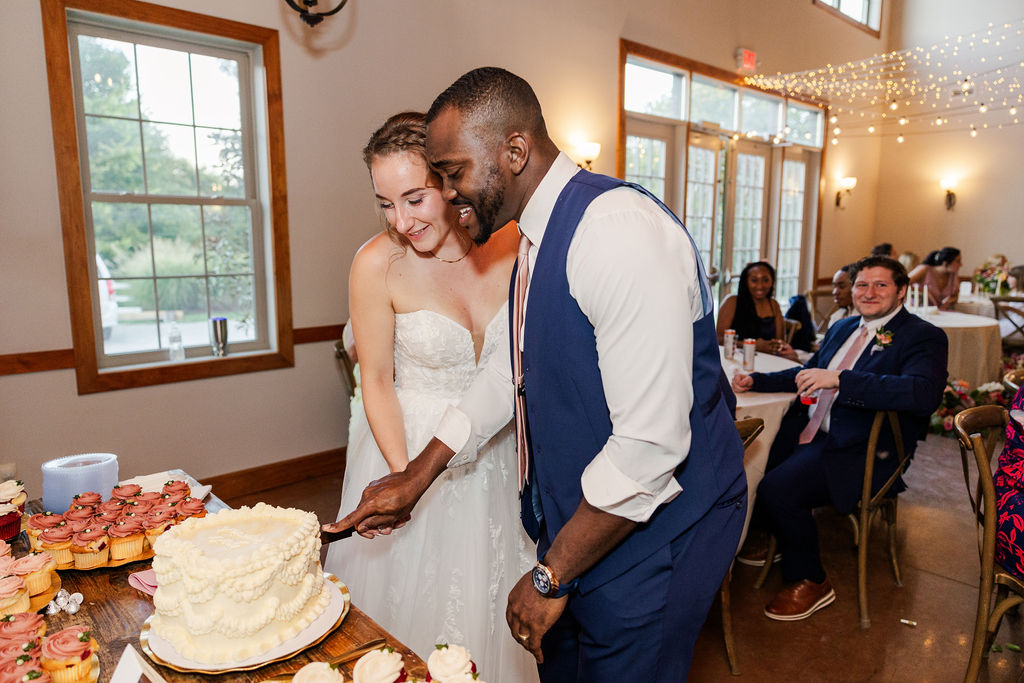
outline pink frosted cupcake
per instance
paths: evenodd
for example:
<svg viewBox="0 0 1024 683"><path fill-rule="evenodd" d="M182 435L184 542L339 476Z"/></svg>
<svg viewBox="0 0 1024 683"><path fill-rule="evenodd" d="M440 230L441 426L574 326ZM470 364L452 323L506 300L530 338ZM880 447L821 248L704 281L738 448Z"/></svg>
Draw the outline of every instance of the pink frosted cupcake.
<svg viewBox="0 0 1024 683"><path fill-rule="evenodd" d="M83 492L75 495L69 508L78 505L95 508L102 503L102 496L98 493L90 491L88 492Z"/></svg>
<svg viewBox="0 0 1024 683"><path fill-rule="evenodd" d="M13 566L15 562L15 558L11 556L0 557L0 577L14 575Z"/></svg>
<svg viewBox="0 0 1024 683"><path fill-rule="evenodd" d="M11 555L11 546L5 541L0 540L0 557L6 557Z"/></svg>
<svg viewBox="0 0 1024 683"><path fill-rule="evenodd" d="M0 503L0 540L7 541L12 539L20 533L21 527L21 520L22 514L17 505L9 503Z"/></svg>
<svg viewBox="0 0 1024 683"><path fill-rule="evenodd" d="M76 533L84 529L100 525L95 521L94 517L88 517L88 518L72 520L65 522L69 529L70 528L73 533Z"/></svg>
<svg viewBox="0 0 1024 683"><path fill-rule="evenodd" d="M8 576L0 579L0 615L4 615L30 611L30 607L29 596L23 580L17 576Z"/></svg>
<svg viewBox="0 0 1024 683"><path fill-rule="evenodd" d="M95 514L94 508L86 506L78 506L74 506L63 514L64 520L70 524L75 521L84 520L88 521L92 519Z"/></svg>
<svg viewBox="0 0 1024 683"><path fill-rule="evenodd" d="M179 516L178 503L166 500L152 506L147 514L151 514L158 511L168 511L173 517L173 519L176 523Z"/></svg>
<svg viewBox="0 0 1024 683"><path fill-rule="evenodd" d="M0 642L6 643L15 642L23 644L30 641L37 641L45 635L46 625L42 615L30 612L16 613L0 618Z"/></svg>
<svg viewBox="0 0 1024 683"><path fill-rule="evenodd" d="M20 513L24 512L27 495L24 491L23 481L17 480L8 480L0 484L0 503L10 503L14 505L18 508Z"/></svg>
<svg viewBox="0 0 1024 683"><path fill-rule="evenodd" d="M21 655L15 659L7 662L0 667L0 683L21 683L26 681L32 683L39 683L45 681L52 681L49 675L44 672L38 659L27 655Z"/></svg>
<svg viewBox="0 0 1024 683"><path fill-rule="evenodd" d="M51 555L45 552L30 553L14 561L12 568L13 574L22 578L31 597L43 593L50 588L53 578L52 574L56 569L56 564Z"/></svg>
<svg viewBox="0 0 1024 683"><path fill-rule="evenodd" d="M95 509L97 514L109 511L113 511L120 512L125 504L125 501L117 498L112 498L97 505Z"/></svg>
<svg viewBox="0 0 1024 683"><path fill-rule="evenodd" d="M51 635L44 640L40 657L43 670L48 673L54 683L75 683L86 678L91 671L92 659L99 645L85 626L72 626Z"/></svg>
<svg viewBox="0 0 1024 683"><path fill-rule="evenodd" d="M194 498L186 497L176 505L177 512L179 519L192 518L201 518L206 516L207 512L204 504L201 500Z"/></svg>
<svg viewBox="0 0 1024 683"><path fill-rule="evenodd" d="M58 526L44 530L39 537L40 549L50 554L58 565L72 564L74 560L71 553L72 537L75 532L66 523Z"/></svg>
<svg viewBox="0 0 1024 683"><path fill-rule="evenodd" d="M164 495L175 495L180 494L180 499L190 495L191 491L189 486L184 480L172 480L165 483L161 492Z"/></svg>
<svg viewBox="0 0 1024 683"><path fill-rule="evenodd" d="M143 550L145 535L141 520L136 517L126 517L120 519L106 530L110 540L110 560L115 561L121 561L141 555Z"/></svg>
<svg viewBox="0 0 1024 683"><path fill-rule="evenodd" d="M152 491L148 491L140 494L136 499L140 502L146 502L150 504L150 506L162 500L162 496L161 492Z"/></svg>
<svg viewBox="0 0 1024 683"><path fill-rule="evenodd" d="M93 517L93 523L99 526L108 526L113 524L123 516L120 510L109 510L102 512L97 512Z"/></svg>
<svg viewBox="0 0 1024 683"><path fill-rule="evenodd" d="M39 538L42 532L47 529L56 527L65 523L62 514L55 514L48 511L43 513L33 515L28 518L26 526L30 544L32 550L40 550L39 542Z"/></svg>
<svg viewBox="0 0 1024 683"><path fill-rule="evenodd" d="M141 492L141 486L134 484L125 484L113 488L112 493L112 497L117 499L126 500L138 496Z"/></svg>
<svg viewBox="0 0 1024 683"><path fill-rule="evenodd" d="M85 570L105 565L109 558L109 539L104 528L99 527L90 527L77 532L73 535L71 549L76 569Z"/></svg>
<svg viewBox="0 0 1024 683"><path fill-rule="evenodd" d="M174 525L176 518L176 512L166 507L164 508L154 508L147 514L142 523L149 546L151 548L157 537Z"/></svg>
<svg viewBox="0 0 1024 683"><path fill-rule="evenodd" d="M0 641L0 662L11 660L23 655L29 655L34 658L38 658L40 654L42 639L37 637L33 637L30 639L15 639L8 641Z"/></svg>
<svg viewBox="0 0 1024 683"><path fill-rule="evenodd" d="M125 500L125 505L122 509L122 514L130 510L134 511L137 514L146 514L158 501L143 500L140 498L136 498L126 501Z"/></svg>

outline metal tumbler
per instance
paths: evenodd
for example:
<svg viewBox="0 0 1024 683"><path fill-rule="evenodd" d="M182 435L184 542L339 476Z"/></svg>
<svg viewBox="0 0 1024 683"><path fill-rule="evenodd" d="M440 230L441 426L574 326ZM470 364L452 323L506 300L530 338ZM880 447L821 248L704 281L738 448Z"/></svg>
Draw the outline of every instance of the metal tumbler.
<svg viewBox="0 0 1024 683"><path fill-rule="evenodd" d="M212 352L215 357L222 357L228 355L228 334L227 319L224 317L215 317L210 319L210 337Z"/></svg>

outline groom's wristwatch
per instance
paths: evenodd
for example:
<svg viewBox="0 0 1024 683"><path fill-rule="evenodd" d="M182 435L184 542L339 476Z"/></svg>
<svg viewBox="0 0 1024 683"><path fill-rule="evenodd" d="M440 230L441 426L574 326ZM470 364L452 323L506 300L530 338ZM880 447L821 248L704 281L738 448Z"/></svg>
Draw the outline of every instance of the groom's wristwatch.
<svg viewBox="0 0 1024 683"><path fill-rule="evenodd" d="M567 584L561 585L550 568L539 562L534 568L532 574L532 578L535 589L543 596L549 598L558 598L566 595L574 590L578 582L578 578L574 579Z"/></svg>

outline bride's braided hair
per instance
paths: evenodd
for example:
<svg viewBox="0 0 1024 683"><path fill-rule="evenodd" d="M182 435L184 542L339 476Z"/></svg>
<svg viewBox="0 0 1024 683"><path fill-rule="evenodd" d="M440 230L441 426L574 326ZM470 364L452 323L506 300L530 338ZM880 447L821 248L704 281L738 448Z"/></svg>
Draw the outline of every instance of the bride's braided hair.
<svg viewBox="0 0 1024 683"><path fill-rule="evenodd" d="M387 119L384 124L373 133L363 150L363 160L369 168L375 158L382 157L401 152L411 152L419 155L425 160L426 121L425 114L418 112L404 112L394 115Z"/></svg>

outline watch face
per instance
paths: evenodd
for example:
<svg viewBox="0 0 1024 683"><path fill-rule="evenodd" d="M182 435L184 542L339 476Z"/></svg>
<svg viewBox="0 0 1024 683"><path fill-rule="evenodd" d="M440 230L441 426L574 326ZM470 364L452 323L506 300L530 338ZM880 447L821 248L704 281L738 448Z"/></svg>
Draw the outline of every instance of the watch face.
<svg viewBox="0 0 1024 683"><path fill-rule="evenodd" d="M535 567L532 576L535 588L543 595L548 595L551 591L552 584L550 575L540 567Z"/></svg>

